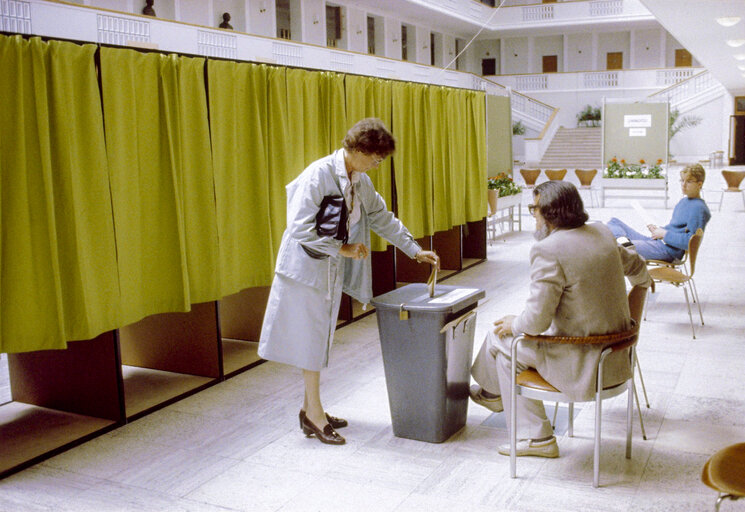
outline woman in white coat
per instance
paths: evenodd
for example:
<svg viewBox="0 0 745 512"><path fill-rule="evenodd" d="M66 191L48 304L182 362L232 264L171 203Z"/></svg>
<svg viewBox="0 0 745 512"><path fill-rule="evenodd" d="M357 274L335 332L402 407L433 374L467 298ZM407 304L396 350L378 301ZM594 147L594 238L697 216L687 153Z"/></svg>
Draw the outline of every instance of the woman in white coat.
<svg viewBox="0 0 745 512"><path fill-rule="evenodd" d="M335 431L347 425L347 421L327 414L322 406L320 396L320 371L328 365L328 355L336 326L342 291L363 303L368 303L372 297L371 265L369 259L370 229L421 263L428 263L439 266L439 258L434 252L422 250L405 227L386 207L384 200L376 191L366 172L375 168L395 150L395 140L379 118L366 118L355 124L345 136L342 149L311 164L287 186L287 225L278 254L274 277L260 337L259 354L262 358L302 368L305 387L304 401L299 414L300 427L307 436L314 436L326 444L345 444L345 439ZM346 236L322 235L316 229L318 211L328 198L337 198L339 204L342 196L346 205Z"/></svg>

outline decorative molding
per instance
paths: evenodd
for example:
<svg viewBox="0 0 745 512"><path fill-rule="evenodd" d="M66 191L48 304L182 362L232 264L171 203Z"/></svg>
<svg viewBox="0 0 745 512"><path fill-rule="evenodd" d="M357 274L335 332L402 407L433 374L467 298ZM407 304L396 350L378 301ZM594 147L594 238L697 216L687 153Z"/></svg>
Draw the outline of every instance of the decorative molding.
<svg viewBox="0 0 745 512"><path fill-rule="evenodd" d="M97 35L99 43L123 45L127 45L134 41L151 43L150 22L135 20L123 17L99 14L97 16Z"/></svg>
<svg viewBox="0 0 745 512"><path fill-rule="evenodd" d="M13 0L0 0L0 30L6 32L28 34L32 34L31 25L31 20L30 3L28 2Z"/></svg>
<svg viewBox="0 0 745 512"><path fill-rule="evenodd" d="M272 55L277 64L299 67L303 65L303 54L302 47L296 45L280 43L281 42L273 42L272 47Z"/></svg>
<svg viewBox="0 0 745 512"><path fill-rule="evenodd" d="M333 70L338 71L354 71L354 55L352 54L332 51L330 54L330 66Z"/></svg>
<svg viewBox="0 0 745 512"><path fill-rule="evenodd" d="M233 59L237 58L237 37L233 35L202 30L197 30L197 42L198 52L203 55L215 57L229 58Z"/></svg>

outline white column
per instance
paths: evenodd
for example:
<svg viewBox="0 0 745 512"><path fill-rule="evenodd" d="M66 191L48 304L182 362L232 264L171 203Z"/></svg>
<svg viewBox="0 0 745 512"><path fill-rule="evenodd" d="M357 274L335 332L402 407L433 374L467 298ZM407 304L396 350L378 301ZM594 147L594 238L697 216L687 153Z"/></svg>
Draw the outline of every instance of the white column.
<svg viewBox="0 0 745 512"><path fill-rule="evenodd" d="M563 72L567 72L569 68L568 63L569 56L569 52L568 35L564 34L562 37L563 53L563 60L561 68L557 71Z"/></svg>
<svg viewBox="0 0 745 512"><path fill-rule="evenodd" d="M534 54L534 37L530 36L528 38L528 73L535 73Z"/></svg>
<svg viewBox="0 0 745 512"><path fill-rule="evenodd" d="M596 72L599 68L598 55L599 48L598 47L598 33L594 31L592 33L592 57L591 70Z"/></svg>
<svg viewBox="0 0 745 512"><path fill-rule="evenodd" d="M636 51L636 30L631 28L630 32L629 43L629 69L636 69L636 61L635 57Z"/></svg>
<svg viewBox="0 0 745 512"><path fill-rule="evenodd" d="M660 62L659 67L663 68L667 67L666 65L667 43L667 32L662 27L660 30Z"/></svg>
<svg viewBox="0 0 745 512"><path fill-rule="evenodd" d="M504 74L505 64L506 60L505 59L505 48L504 39L500 37L499 41L499 66L495 73L500 74Z"/></svg>

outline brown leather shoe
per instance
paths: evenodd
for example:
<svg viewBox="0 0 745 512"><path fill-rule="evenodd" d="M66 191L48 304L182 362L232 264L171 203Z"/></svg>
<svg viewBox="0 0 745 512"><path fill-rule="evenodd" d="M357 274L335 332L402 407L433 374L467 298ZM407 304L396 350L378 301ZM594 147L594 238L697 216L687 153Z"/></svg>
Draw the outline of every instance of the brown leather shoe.
<svg viewBox="0 0 745 512"><path fill-rule="evenodd" d="M326 424L322 430L315 425L304 415L301 420L302 429L306 436L309 437L313 435L320 441L325 444L341 445L345 444L345 438L338 434L330 424Z"/></svg>
<svg viewBox="0 0 745 512"><path fill-rule="evenodd" d="M343 428L348 426L348 422L346 419L334 417L327 413L325 413L328 423L335 429ZM299 415L300 428L302 429L303 427L302 421L306 414L306 412L301 409Z"/></svg>

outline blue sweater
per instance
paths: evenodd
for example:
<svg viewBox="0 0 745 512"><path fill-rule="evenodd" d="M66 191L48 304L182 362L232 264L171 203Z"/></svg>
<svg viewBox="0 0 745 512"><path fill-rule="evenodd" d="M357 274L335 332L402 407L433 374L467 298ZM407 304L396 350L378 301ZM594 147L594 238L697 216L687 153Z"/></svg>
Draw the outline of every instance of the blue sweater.
<svg viewBox="0 0 745 512"><path fill-rule="evenodd" d="M704 200L697 198L693 198L683 197L675 207L673 213L670 223L663 228L667 230L663 240L670 248L677 249L675 258L681 258L685 250L687 250L689 240L697 230L699 228L704 229L711 216L710 211Z"/></svg>

